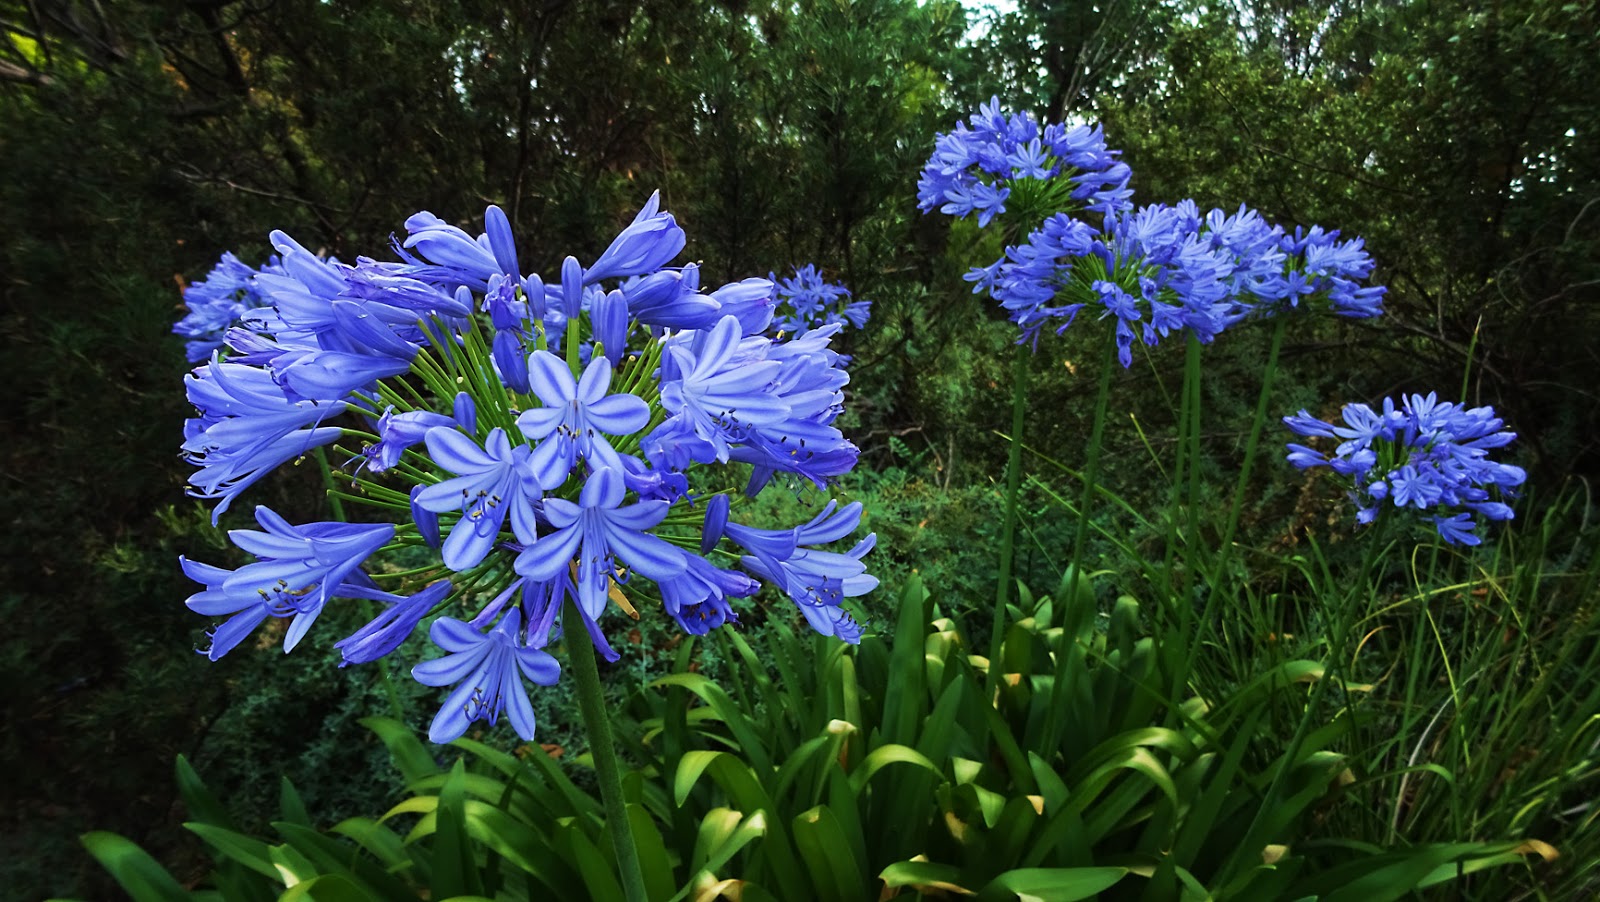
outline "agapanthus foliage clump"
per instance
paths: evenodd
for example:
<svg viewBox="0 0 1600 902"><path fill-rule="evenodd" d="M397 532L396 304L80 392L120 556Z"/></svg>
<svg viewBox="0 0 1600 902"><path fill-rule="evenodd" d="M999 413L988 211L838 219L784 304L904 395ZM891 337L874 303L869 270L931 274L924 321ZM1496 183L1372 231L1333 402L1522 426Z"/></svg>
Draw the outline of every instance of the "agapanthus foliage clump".
<svg viewBox="0 0 1600 902"><path fill-rule="evenodd" d="M258 270L243 263L232 252L225 252L205 278L189 285L183 290L183 300L188 312L174 325L173 332L187 339L186 350L189 362L194 363L205 360L222 347L227 329L238 325L249 311L263 306L267 303L255 287L255 277L260 273L275 273L281 270L277 258L273 257Z"/></svg>
<svg viewBox="0 0 1600 902"><path fill-rule="evenodd" d="M1489 460L1489 451L1508 445L1517 435L1507 429L1491 407L1466 408L1459 404L1439 401L1434 393L1404 396L1398 405L1386 397L1378 411L1361 402L1344 405L1341 425L1321 421L1303 410L1282 420L1297 435L1341 440L1331 454L1291 442L1287 459L1300 469L1327 466L1349 486L1349 497L1357 506L1357 522L1368 525L1378 519L1386 503L1398 511L1412 510L1431 524L1448 543L1479 545L1479 522L1510 520L1515 514L1501 498L1512 498L1527 476L1522 468Z"/></svg>
<svg viewBox="0 0 1600 902"><path fill-rule="evenodd" d="M683 630L697 635L738 619L731 600L750 597L766 582L785 592L815 630L853 643L862 632L841 603L876 586L861 560L875 542L870 534L845 552L824 549L857 531L862 506L826 504L812 521L788 530L755 529L730 519L730 511L777 478L822 489L854 465L858 451L835 427L848 377L829 344L841 325L823 325L787 339L767 336L776 290L763 278L702 291L696 266L668 266L686 244L683 231L653 197L605 251L587 266L570 256L549 280L523 272L505 214L490 206L484 234L474 237L426 212L410 217L392 263L361 257L354 266L319 258L279 231L271 236L282 266L248 280L264 303L226 332L224 346L185 379L198 415L186 423L184 453L195 466L193 494L216 501L219 516L242 491L280 466L315 452L332 458L343 487L335 496L373 521L294 524L263 506L255 510L261 530L233 530L232 542L258 560L232 571L184 560L185 573L206 587L188 600L196 612L229 618L211 635L210 658L223 656L269 617L290 619L284 650L296 647L331 600L357 599L382 606L374 620L337 643L345 664L371 662L398 650L422 623L446 655L417 665L412 675L425 685L454 687L429 732L440 743L505 711L518 734L531 739L535 725L524 682L548 686L560 670L547 651L564 604L576 604L595 648L614 661L601 618L611 603L638 616L634 603L654 594ZM690 470L718 466L745 486L692 493ZM383 562L406 554L404 570Z"/></svg>
<svg viewBox="0 0 1600 902"><path fill-rule="evenodd" d="M1134 341L1152 345L1178 331L1208 343L1228 327L1250 317L1318 303L1343 316L1364 317L1380 315L1383 287L1363 285L1374 269L1360 239L1339 241L1339 232L1314 227L1289 233L1243 205L1233 214L1214 209L1202 215L1194 201L1133 207L1129 170L1106 145L1099 128L1037 125L1028 113L1003 115L994 99L957 130L941 137L919 185L919 207L961 217L978 211L980 227L1007 211L1008 198L1025 197L1006 220L1012 233L1028 229L1025 240L1007 246L1001 258L968 274L977 292L989 292L1020 330L1020 342L1035 343L1046 325L1062 333L1087 308L1099 319L1111 319L1122 366L1131 366Z"/></svg>

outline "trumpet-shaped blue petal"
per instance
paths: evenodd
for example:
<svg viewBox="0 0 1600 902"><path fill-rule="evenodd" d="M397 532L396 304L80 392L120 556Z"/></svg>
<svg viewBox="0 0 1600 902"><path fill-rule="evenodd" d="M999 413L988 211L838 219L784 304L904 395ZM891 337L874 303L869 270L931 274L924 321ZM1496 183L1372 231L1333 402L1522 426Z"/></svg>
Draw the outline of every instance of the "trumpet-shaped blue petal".
<svg viewBox="0 0 1600 902"><path fill-rule="evenodd" d="M268 616L294 618L284 642L284 651L292 650L319 615L328 598L343 593L340 586L356 575L363 561L395 535L392 524L315 523L295 527L266 507L257 507L256 518L265 531L231 530L232 542L260 559L233 572L180 559L186 575L207 587L187 600L191 609L210 616L234 615L213 637L212 647L205 652L214 661L229 651Z"/></svg>
<svg viewBox="0 0 1600 902"><path fill-rule="evenodd" d="M612 375L611 363L603 356L591 360L580 381L575 381L566 363L547 351L535 351L528 359L531 389L546 406L522 413L517 420L518 427L528 438L539 442L530 456L530 467L542 485L555 487L564 484L580 456L594 468L623 469L623 462L605 435L626 435L640 430L649 422L650 408L642 399L630 394L607 395Z"/></svg>
<svg viewBox="0 0 1600 902"><path fill-rule="evenodd" d="M632 505L621 505L626 490L621 472L603 467L592 474L583 487L578 505L555 497L545 499L545 515L554 529L525 549L517 559L515 571L534 580L549 580L575 562L577 598L587 614L596 619L604 609L610 582L617 571L615 560L619 558L633 569L657 582L680 575L687 566L681 550L645 531L661 523L671 505L662 501L642 501Z"/></svg>
<svg viewBox="0 0 1600 902"><path fill-rule="evenodd" d="M435 513L457 512L460 516L443 541L442 552L445 565L458 572L479 564L496 544L509 513L514 534L519 542L532 542L536 534L536 520L533 505L540 495L540 485L528 463L529 449L525 446L512 447L503 429L492 430L483 447L453 428L430 429L425 440L432 459L447 470L463 475L427 487L415 495L413 504Z"/></svg>
<svg viewBox="0 0 1600 902"><path fill-rule="evenodd" d="M522 680L545 686L556 684L561 669L554 658L540 649L527 646L521 638L521 610L514 609L486 634L480 633L461 621L446 617L435 620L429 636L450 654L413 667L413 678L427 686L459 684L442 705L429 730L430 741L443 744L460 737L478 719L494 724L503 711L520 737L531 741L535 736L535 716Z"/></svg>
<svg viewBox="0 0 1600 902"><path fill-rule="evenodd" d="M683 248L686 242L684 233L670 213L659 213L659 192L655 192L633 221L583 274L584 284L591 284L606 279L630 277L654 272L671 261Z"/></svg>
<svg viewBox="0 0 1600 902"><path fill-rule="evenodd" d="M453 590L451 583L441 579L409 597L403 597L374 592L365 597L389 604L378 616L347 638L334 644L342 653L341 667L354 663L368 663L377 660L398 648L411 634L422 619Z"/></svg>

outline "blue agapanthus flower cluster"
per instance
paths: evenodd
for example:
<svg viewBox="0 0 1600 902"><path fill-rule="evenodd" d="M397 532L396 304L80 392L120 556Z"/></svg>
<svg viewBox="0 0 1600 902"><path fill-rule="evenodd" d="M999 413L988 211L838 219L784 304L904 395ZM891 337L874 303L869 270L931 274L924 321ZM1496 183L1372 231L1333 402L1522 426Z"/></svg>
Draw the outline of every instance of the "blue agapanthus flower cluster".
<svg viewBox="0 0 1600 902"><path fill-rule="evenodd" d="M781 279L774 273L769 273L769 279L774 286L775 312L769 331L801 337L813 329L831 326L863 328L870 317L871 301L852 299L852 294L843 284L826 282L820 271L811 263L796 268L792 276ZM852 359L847 355L840 355L841 366L848 366Z"/></svg>
<svg viewBox="0 0 1600 902"><path fill-rule="evenodd" d="M921 208L927 212L947 197L941 210L961 217L976 209L986 213L979 224L1004 211L1005 193L971 185L977 176L959 166L958 148L967 148L977 170L994 174L1004 165L1012 187L1048 201L1043 221L999 259L968 274L977 292L989 292L1019 327L1022 342L1035 343L1046 325L1063 332L1085 308L1113 323L1121 365L1131 366L1134 341L1152 345L1178 330L1208 343L1230 326L1254 315L1268 315L1315 300L1343 316L1366 317L1380 315L1384 287L1364 285L1374 266L1360 239L1339 241L1339 232L1315 228L1288 233L1248 207L1202 214L1193 201L1132 207L1127 165L1115 163L1116 184L1085 193L1084 173L1067 168L1022 166L1017 147L1038 129L1026 114L1004 116L993 101L973 117L973 126L942 137L924 175ZM1099 131L1080 127L1066 134L1093 135L1095 159L1115 160L1119 153L1105 150ZM1050 124L1042 132L1062 135L1064 127ZM981 195L985 203L974 205L968 200Z"/></svg>
<svg viewBox="0 0 1600 902"><path fill-rule="evenodd" d="M1385 399L1379 411L1360 403L1344 405L1341 426L1317 419L1304 410L1282 420L1293 431L1302 436L1340 439L1340 443L1331 455L1300 444L1289 443L1288 460L1300 469L1327 466L1351 484L1350 498L1358 505L1358 523L1372 524L1386 500L1399 510L1410 508L1424 515L1448 543L1479 545L1478 518L1490 521L1510 520L1515 514L1500 498L1511 498L1527 476L1522 468L1489 460L1489 450L1506 446L1516 437L1490 407L1466 408L1456 403L1440 402L1435 394L1403 396L1398 408L1393 399Z"/></svg>
<svg viewBox="0 0 1600 902"><path fill-rule="evenodd" d="M205 279L191 284L183 290L183 299L188 312L174 325L173 332L187 339L186 346L188 360L193 363L205 360L222 347L225 333L228 329L238 325L248 311L264 306L266 301L255 288L254 279L258 271L245 264L230 252L226 252ZM274 257L261 267L260 272L273 273L279 271L278 259Z"/></svg>
<svg viewBox="0 0 1600 902"><path fill-rule="evenodd" d="M257 560L233 571L185 559L184 572L205 587L187 602L199 613L227 618L212 634L207 656L221 658L269 618L288 619L285 651L301 641L331 599L376 601L382 613L336 645L345 664L371 662L396 651L423 621L445 656L416 665L412 675L426 685L455 687L432 724L430 738L442 743L505 711L519 735L531 739L534 724L525 684L551 685L560 667L545 650L564 604L576 604L596 649L614 661L601 621L610 602L638 617L630 600L644 577L681 628L696 635L738 619L731 600L753 596L765 581L782 590L818 632L856 643L862 631L841 604L877 585L861 560L876 541L871 534L844 552L825 548L857 531L862 506L827 504L811 521L790 529L757 529L731 520L735 491L690 492L689 471L697 465L743 465L751 497L778 474L823 488L854 465L858 451L835 427L848 377L828 344L841 326L829 324L783 341L765 335L776 296L770 280L751 279L703 292L696 266L668 266L686 244L683 231L653 196L630 225L588 266L570 256L549 280L522 271L508 221L497 207L487 209L485 233L475 237L425 212L411 217L391 263L361 257L354 266L319 258L279 231L271 236L282 266L252 278L264 303L226 333L225 346L185 379L198 415L186 423L183 453L195 466L193 494L216 501L219 516L244 489L285 463L330 446L340 451L343 502L376 510L375 523L293 523L263 506L255 510L261 530L233 530L230 539ZM404 568L373 564L396 551L407 555Z"/></svg>
<svg viewBox="0 0 1600 902"><path fill-rule="evenodd" d="M1030 208L1042 201L1052 204L1051 209L1066 209L1069 205L1110 214L1126 209L1131 193L1127 186L1131 173L1118 151L1108 150L1099 127L1047 124L1041 128L1030 113L1005 114L997 96L974 113L968 123L958 123L952 132L937 135L935 151L923 170L918 186L918 207L926 213L937 209L960 218L976 213L980 227L987 226L996 215L1005 213L1013 192L1047 188L1052 197L1030 197Z"/></svg>

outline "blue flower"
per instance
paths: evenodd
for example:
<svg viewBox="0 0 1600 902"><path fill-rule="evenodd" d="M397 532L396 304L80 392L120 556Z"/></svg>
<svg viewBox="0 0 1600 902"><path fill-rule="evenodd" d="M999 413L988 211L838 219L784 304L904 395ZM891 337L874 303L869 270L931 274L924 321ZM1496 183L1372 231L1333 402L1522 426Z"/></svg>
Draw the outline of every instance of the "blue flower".
<svg viewBox="0 0 1600 902"><path fill-rule="evenodd" d="M343 429L319 425L347 408L343 401L292 400L267 372L252 366L214 361L185 377L188 397L201 415L185 422L184 459L200 468L189 479L194 496L221 500L213 512L214 524L238 494L279 465L342 437Z"/></svg>
<svg viewBox="0 0 1600 902"><path fill-rule="evenodd" d="M229 538L238 547L256 556L258 561L233 571L179 558L186 575L207 587L186 601L191 610L210 616L233 615L212 634L212 645L205 653L213 662L232 649L268 616L293 618L284 640L285 653L294 648L317 618L327 600L337 594L345 594L341 587L346 581L357 577L360 563L394 537L394 526L385 524L314 523L295 527L265 506L257 506L256 519L265 531L232 530Z"/></svg>
<svg viewBox="0 0 1600 902"><path fill-rule="evenodd" d="M539 442L529 457L529 465L541 485L556 487L565 482L580 455L593 468L609 468L620 472L624 465L605 435L628 435L644 428L651 417L648 404L633 394L608 394L613 371L609 360L602 356L591 360L580 381L575 381L565 361L545 351L535 351L528 360L531 389L546 406L523 412L515 423L528 438Z"/></svg>
<svg viewBox="0 0 1600 902"><path fill-rule="evenodd" d="M740 441L749 425L777 423L789 414L789 406L766 389L781 367L779 361L763 360L741 352L741 327L737 317L725 315L711 331L677 335L666 347L661 380L661 403L666 410L690 426L698 438L710 444L719 460L728 460L728 443Z"/></svg>
<svg viewBox="0 0 1600 902"><path fill-rule="evenodd" d="M429 727L430 741L445 744L462 736L474 721L485 720L492 725L504 711L516 732L526 741L535 738L535 716L522 680L549 687L557 682L561 666L545 651L524 645L520 639L521 611L513 610L486 634L478 632L463 622L446 616L434 621L429 637L449 655L414 666L412 678L429 687L459 684L447 698Z"/></svg>
<svg viewBox="0 0 1600 902"><path fill-rule="evenodd" d="M503 428L492 429L481 448L470 438L451 427L438 427L428 431L425 440L431 458L444 469L461 475L424 488L415 495L413 504L435 513L457 512L460 516L444 540L442 547L443 564L459 573L480 563L497 543L508 513L518 542L533 543L537 526L533 504L541 495L541 487L530 466L528 446L512 447Z"/></svg>
<svg viewBox="0 0 1600 902"><path fill-rule="evenodd" d="M1331 456L1302 445L1290 444L1289 462L1302 469L1326 465L1352 482L1350 496L1358 508L1358 520L1364 524L1375 521L1384 501L1399 509L1436 512L1427 519L1448 543L1478 545L1475 514L1493 522L1513 518L1512 508L1491 496L1492 491L1511 498L1527 476L1521 468L1488 460L1488 451L1506 445L1515 438L1490 407L1465 408L1430 395L1403 396L1399 405L1386 398L1379 411L1358 403L1343 407L1343 426L1317 420L1304 410L1282 421L1300 436L1343 439Z"/></svg>
<svg viewBox="0 0 1600 902"><path fill-rule="evenodd" d="M736 317L743 334L757 334L766 331L774 319L777 302L773 284L768 279L753 278L726 285L712 292L710 297L720 305L719 318Z"/></svg>
<svg viewBox="0 0 1600 902"><path fill-rule="evenodd" d="M729 598L750 596L760 589L760 583L742 573L718 568L698 555L684 554L687 568L681 576L662 582L661 587L664 607L686 633L693 635L704 635L711 630L738 619L728 603Z"/></svg>
<svg viewBox="0 0 1600 902"><path fill-rule="evenodd" d="M221 348L227 331L240 323L246 313L268 302L257 292L254 282L256 271L243 263L232 253L225 253L204 280L190 284L182 293L187 312L174 326L173 332L190 340L186 344L187 359L193 364L205 360ZM278 264L275 257L262 267L263 272L277 272Z"/></svg>
<svg viewBox="0 0 1600 902"><path fill-rule="evenodd" d="M848 322L857 329L863 327L870 315L871 301L851 301L851 292L842 285L827 282L814 265L807 264L796 268L793 276L780 280L774 272L767 278L774 284L773 297L777 305L776 318L773 327L780 331L802 335L816 326Z"/></svg>
<svg viewBox="0 0 1600 902"><path fill-rule="evenodd" d="M471 396L463 392L457 394L452 415L447 415L421 410L394 414L392 405L387 408L375 426L380 442L363 450L367 465L373 472L382 472L397 465L404 451L423 441L431 428L457 426L469 435L476 432L476 408Z"/></svg>
<svg viewBox="0 0 1600 902"><path fill-rule="evenodd" d="M451 417L429 411L411 411L395 415L392 406L385 410L376 427L380 442L366 449L367 462L372 471L381 472L395 466L406 449L422 441L429 430L435 427L448 427L455 424Z"/></svg>
<svg viewBox="0 0 1600 902"><path fill-rule="evenodd" d="M628 314L640 324L675 329L700 329L714 325L720 317L721 303L709 296L699 293L698 267L693 263L678 269L665 269L643 276L631 277L623 282L621 288L627 302Z"/></svg>
<svg viewBox="0 0 1600 902"><path fill-rule="evenodd" d="M1041 129L1029 113L1004 114L996 97L970 117L970 125L958 122L953 132L937 135L935 149L918 182L918 207L925 212L938 210L960 218L977 212L981 228L995 216L1003 213L1016 185L1026 182L1049 183L1059 178L1065 189L1058 198L1110 216L1128 207L1130 170L1117 159L1119 152L1108 150L1099 127L1069 127L1055 122Z"/></svg>
<svg viewBox="0 0 1600 902"><path fill-rule="evenodd" d="M385 609L337 645L345 663L379 660L449 605L477 611L468 621L436 619L429 632L448 654L413 671L427 685L456 685L429 732L436 742L460 736L472 722L508 712L519 734L531 736L535 725L522 678L549 685L558 672L544 651L563 605L574 603L592 643L608 660L618 658L600 625L616 587L644 576L677 626L695 635L738 620L731 601L757 592L762 574L788 592L816 630L854 643L862 630L838 604L876 585L861 562L874 536L842 554L815 546L841 541L860 521L859 505L771 535L715 523L708 551L725 532L752 551L741 570L723 569L691 551L694 464L750 463L750 495L784 472L823 487L853 466L859 453L834 424L843 411L847 361L830 346L845 324L865 324L871 308L806 266L788 285L787 341L767 336L778 300L772 280L754 277L703 292L698 266L667 267L684 246L683 232L654 196L590 267L565 256L557 278L522 274L508 219L492 206L477 237L424 212L412 217L394 263L359 257L355 266L319 257L279 231L270 237L282 263L249 278L264 305L229 315L220 349L187 380L198 414L185 425L185 453L197 466L195 492L220 500L219 515L243 488L304 451L338 441L357 467L328 475L353 483L343 499L411 519L396 526L288 525L269 512L259 514L267 533L236 532L233 541L261 559L235 573L184 560L185 571L205 586L190 606L226 620L214 635L209 654L224 655L269 616L292 618L291 646L332 596L381 602ZM979 166L1056 167L1052 139L1034 130L1009 163L982 147ZM390 543L412 555L435 549L434 562L360 572L361 561ZM327 423L348 411L361 417L352 430Z"/></svg>
<svg viewBox="0 0 1600 902"><path fill-rule="evenodd" d="M426 262L406 253L406 272L453 287L460 286L483 292L492 276L499 275L519 278L517 257L508 220L499 207L490 205L485 211L486 233L475 239L460 229L425 211L416 214L405 221L408 237L396 250L413 250L425 258Z"/></svg>
<svg viewBox="0 0 1600 902"><path fill-rule="evenodd" d="M643 275L657 271L680 253L686 242L686 237L671 214L659 212L659 192L655 192L636 216L632 223L619 234L583 276L584 283L589 284L605 279Z"/></svg>
<svg viewBox="0 0 1600 902"><path fill-rule="evenodd" d="M515 572L541 582L553 579L577 558L577 599L588 615L596 619L604 609L611 579L617 572L615 558L619 557L635 571L658 582L681 575L687 567L683 551L648 532L668 514L669 504L663 501L644 501L622 506L625 493L624 477L616 470L602 467L591 474L583 486L578 505L552 496L545 499L544 513L554 530L531 544L516 558Z"/></svg>
<svg viewBox="0 0 1600 902"><path fill-rule="evenodd" d="M334 644L342 653L341 668L353 663L371 663L395 650L409 637L422 618L449 595L453 588L449 580L439 580L407 598L379 591L364 592L348 587L344 590L348 597L359 597L382 602L388 605L377 617L348 637Z"/></svg>
<svg viewBox="0 0 1600 902"><path fill-rule="evenodd" d="M846 537L859 526L863 506L858 501L841 508L831 501L813 520L792 530L771 530L748 527L726 520L725 501L713 501L707 512L707 539L724 534L750 553L740 561L753 575L782 587L813 628L824 634L858 642L860 629L843 611L835 612L844 598L862 595L878 586L878 580L867 573L860 559L875 546L876 534L870 534L847 553L830 552L802 546L827 544Z"/></svg>

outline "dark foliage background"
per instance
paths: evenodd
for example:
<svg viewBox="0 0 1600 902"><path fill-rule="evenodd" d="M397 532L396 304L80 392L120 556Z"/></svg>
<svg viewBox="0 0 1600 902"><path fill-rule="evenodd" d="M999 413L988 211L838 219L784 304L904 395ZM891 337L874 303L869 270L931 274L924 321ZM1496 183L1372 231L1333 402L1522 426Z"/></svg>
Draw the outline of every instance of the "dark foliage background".
<svg viewBox="0 0 1600 902"><path fill-rule="evenodd" d="M1515 426L1537 483L1592 476L1600 460L1600 104L1600 28L1593 5L1534 0L1489 3L1112 0L1092 5L1024 0L1013 13L978 15L949 0L806 0L798 3L575 0L505 3L279 0L3 0L0 16L0 385L5 386L0 668L4 769L0 880L23 896L106 892L75 837L91 827L122 831L171 861L184 855L169 768L183 752L255 819L283 772L327 815L376 805L382 751L353 720L390 702L375 674L337 671L322 641L287 659L260 648L212 665L192 654L204 625L180 604L191 590L173 563L177 554L224 555L197 504L182 497L182 345L169 334L184 282L201 278L224 249L259 264L273 227L337 256L382 255L388 236L419 208L468 224L492 201L509 212L525 262L548 272L566 253L592 258L653 189L661 189L711 279L741 278L812 261L876 304L871 327L855 337L853 427L864 465L845 489L869 500L888 583L914 566L979 599L993 586L992 540L1008 419L1008 327L969 294L960 273L999 251L971 227L915 212L914 183L936 133L991 94L1047 117L1099 120L1132 165L1141 199L1256 206L1277 222L1331 225L1365 237L1391 290L1388 316L1369 324L1316 322L1290 336L1279 406L1328 413L1337 402L1433 388L1453 396L1471 357L1469 401L1495 404ZM1075 375L1088 320L1037 356L1029 446L1077 466L1093 387ZM1219 464L1235 455L1266 341L1246 328L1210 351L1208 451ZM1177 368L1166 349L1118 380L1114 405L1162 435ZM1020 576L1052 584L1067 542L1042 521L1029 535ZM1247 528L1267 542L1294 512L1294 494L1265 479ZM1136 492L1147 458L1131 438L1112 438L1109 478ZM272 481L257 498L315 511L317 487L298 471ZM620 665L646 674L670 634L655 624ZM420 723L428 702L395 668L400 704Z"/></svg>

